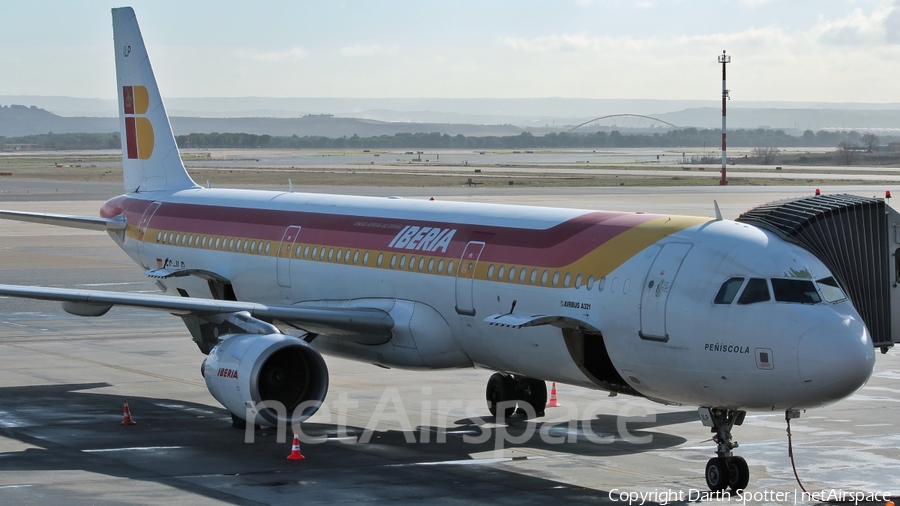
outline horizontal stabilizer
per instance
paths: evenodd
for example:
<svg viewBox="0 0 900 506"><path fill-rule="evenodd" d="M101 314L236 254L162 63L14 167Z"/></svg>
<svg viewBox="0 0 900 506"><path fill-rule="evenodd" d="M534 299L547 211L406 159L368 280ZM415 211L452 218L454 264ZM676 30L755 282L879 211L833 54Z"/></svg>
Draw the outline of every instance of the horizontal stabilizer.
<svg viewBox="0 0 900 506"><path fill-rule="evenodd" d="M181 316L194 315L202 318L214 315L224 315L244 311L254 317L267 322L280 321L312 333L334 336L380 335L389 338L394 324L393 320L385 310L372 308L296 307L274 306L248 302L179 297L157 294L146 294L10 285L0 285L0 295L83 304L96 307L119 306L165 311Z"/></svg>
<svg viewBox="0 0 900 506"><path fill-rule="evenodd" d="M57 214L24 212L18 211L4 211L0 210L0 218L26 222L37 223L83 229L104 231L109 230L122 230L126 228L126 222L118 218L104 218Z"/></svg>
<svg viewBox="0 0 900 506"><path fill-rule="evenodd" d="M582 320L566 316L522 313L506 313L504 314L497 314L487 317L484 321L490 325L514 328L534 327L545 325L551 325L556 327L581 330L591 332L601 332L596 327Z"/></svg>

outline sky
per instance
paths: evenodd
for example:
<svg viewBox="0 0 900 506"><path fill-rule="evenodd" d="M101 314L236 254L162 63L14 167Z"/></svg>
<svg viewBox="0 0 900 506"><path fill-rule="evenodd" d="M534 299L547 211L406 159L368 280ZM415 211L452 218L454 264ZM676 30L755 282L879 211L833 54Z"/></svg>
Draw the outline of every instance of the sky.
<svg viewBox="0 0 900 506"><path fill-rule="evenodd" d="M287 1L248 1L132 0L163 96L175 97L369 97L514 98L555 97L617 99L716 99L721 96L721 66L716 59L725 49L732 58L727 70L731 99L755 100L877 103L900 102L900 0L617 0ZM115 83L110 8L118 5L98 1L0 0L0 95L43 95L115 99Z"/></svg>

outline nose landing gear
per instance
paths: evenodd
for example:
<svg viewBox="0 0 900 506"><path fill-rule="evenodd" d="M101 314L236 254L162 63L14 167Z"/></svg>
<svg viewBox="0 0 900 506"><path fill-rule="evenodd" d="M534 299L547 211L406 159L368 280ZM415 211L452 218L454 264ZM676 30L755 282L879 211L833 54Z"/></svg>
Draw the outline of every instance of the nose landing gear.
<svg viewBox="0 0 900 506"><path fill-rule="evenodd" d="M502 407L504 418L508 418L515 413L522 414L527 418L533 413L535 417L544 417L547 400L547 390L545 381L516 375L500 373L495 373L489 379L486 390L486 399L489 411L493 416L497 417L498 409ZM529 405L531 409L527 409L525 405Z"/></svg>
<svg viewBox="0 0 900 506"><path fill-rule="evenodd" d="M731 431L734 425L741 425L747 412L736 410L717 408L700 408L699 412L703 425L710 427L714 434L712 439L717 445L717 457L711 459L707 462L705 475L708 487L715 493L729 488L734 492L745 489L749 482L749 467L745 460L741 457L733 455L732 450L740 445L732 439Z"/></svg>

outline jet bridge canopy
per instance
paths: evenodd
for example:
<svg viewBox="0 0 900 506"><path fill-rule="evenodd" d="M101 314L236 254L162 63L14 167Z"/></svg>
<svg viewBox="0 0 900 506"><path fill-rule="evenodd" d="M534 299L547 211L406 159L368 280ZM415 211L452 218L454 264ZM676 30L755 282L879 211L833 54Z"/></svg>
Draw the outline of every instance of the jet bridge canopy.
<svg viewBox="0 0 900 506"><path fill-rule="evenodd" d="M831 270L869 329L875 346L885 351L895 343L900 342L900 295L898 291L900 265L900 215L885 203L884 199L839 194L823 195L779 201L753 208L740 216L737 221L748 223L771 231L813 253Z"/></svg>

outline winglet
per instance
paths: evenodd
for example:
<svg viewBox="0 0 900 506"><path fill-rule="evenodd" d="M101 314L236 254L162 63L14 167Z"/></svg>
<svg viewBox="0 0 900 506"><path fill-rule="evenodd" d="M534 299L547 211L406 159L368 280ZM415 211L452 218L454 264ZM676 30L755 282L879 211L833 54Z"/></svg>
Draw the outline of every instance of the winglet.
<svg viewBox="0 0 900 506"><path fill-rule="evenodd" d="M716 221L722 221L723 217L719 208L718 204L716 200L714 200L715 216L716 214Z"/></svg>
<svg viewBox="0 0 900 506"><path fill-rule="evenodd" d="M124 183L126 192L176 190L198 187L188 175L181 160L170 124L162 101L134 11L129 7L112 9L113 31L116 59L117 89L123 160Z"/></svg>

